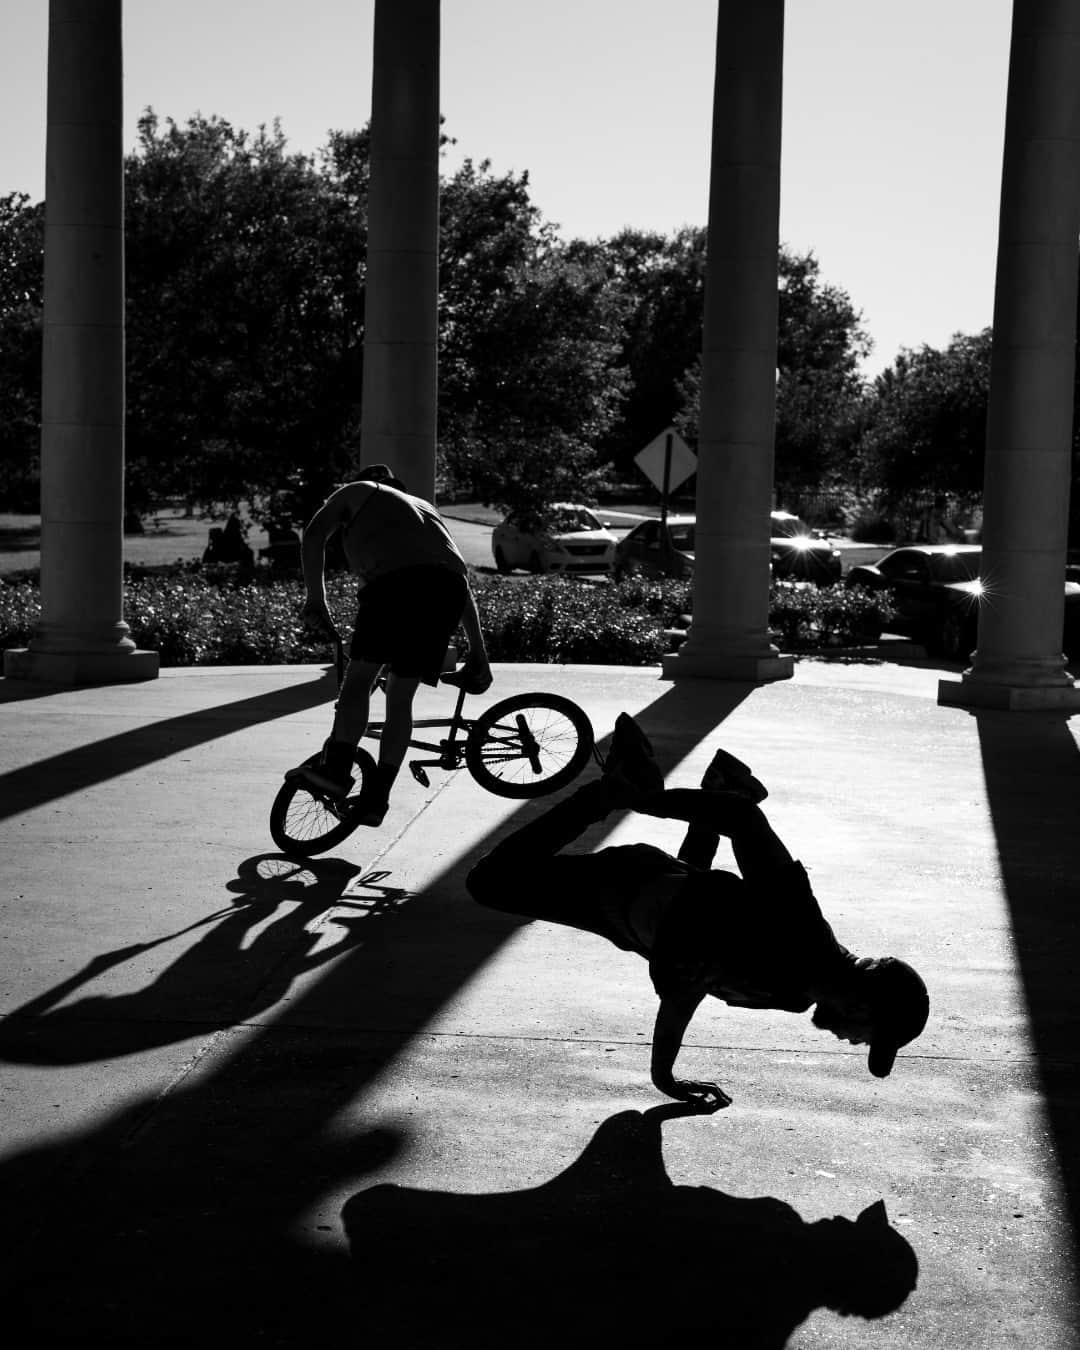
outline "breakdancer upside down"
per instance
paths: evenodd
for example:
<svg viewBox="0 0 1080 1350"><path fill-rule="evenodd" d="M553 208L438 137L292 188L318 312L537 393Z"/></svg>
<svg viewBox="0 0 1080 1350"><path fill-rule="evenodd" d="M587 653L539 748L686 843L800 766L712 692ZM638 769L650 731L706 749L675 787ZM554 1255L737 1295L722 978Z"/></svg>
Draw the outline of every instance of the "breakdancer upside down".
<svg viewBox="0 0 1080 1350"><path fill-rule="evenodd" d="M626 713L620 714L601 778L581 787L498 844L470 872L466 885L478 903L505 912L559 923L597 934L646 958L660 1003L653 1036L651 1071L653 1085L670 1096L713 1110L729 1105L732 1098L715 1083L675 1079L673 1069L690 1019L707 994L734 1006L812 1013L813 1025L853 1044L869 1045L868 1070L878 1078L890 1074L898 1049L922 1033L930 1010L926 986L911 966L894 958L858 958L838 942L820 910L802 865L793 859L760 809L767 792L745 764L719 749L697 789L666 789L647 737ZM677 857L646 843L609 847L582 856L560 852L592 825L617 809L688 822L688 830ZM721 835L729 838L741 876L711 866Z"/></svg>

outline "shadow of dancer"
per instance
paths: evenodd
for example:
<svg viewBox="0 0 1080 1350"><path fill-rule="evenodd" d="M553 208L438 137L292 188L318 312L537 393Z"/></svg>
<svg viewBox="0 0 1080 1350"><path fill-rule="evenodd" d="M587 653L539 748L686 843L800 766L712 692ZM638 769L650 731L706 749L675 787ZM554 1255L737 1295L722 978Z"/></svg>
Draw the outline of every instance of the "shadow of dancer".
<svg viewBox="0 0 1080 1350"><path fill-rule="evenodd" d="M364 939L367 918L394 908L405 892L379 885L386 873L361 876L362 869L341 859L309 860L302 865L274 854L247 859L226 888L238 895L231 908L214 912L173 934L99 954L68 979L13 1011L0 1026L0 1059L15 1063L74 1064L113 1058L180 1041L213 1027L235 1025L273 1007L288 991L294 979L333 960ZM117 966L204 925L210 930L135 994L89 994L65 1004L70 994ZM322 932L313 922L338 905L354 905L364 912L358 916L336 916L333 922L346 930L337 942L321 948ZM351 898L344 892L370 880L375 895ZM281 905L293 906L267 924Z"/></svg>
<svg viewBox="0 0 1080 1350"><path fill-rule="evenodd" d="M503 1194L458 1194L378 1184L353 1196L344 1208L344 1221L358 1275L357 1321L370 1343L407 1345L413 1350L470 1346L653 1347L681 1344L688 1333L707 1333L711 1343L747 1350L778 1350L815 1308L876 1319L896 1310L916 1286L918 1261L908 1242L889 1225L883 1201L871 1205L854 1220L838 1217L807 1223L790 1205L773 1197L741 1198L704 1186L675 1186L664 1169L660 1123L695 1110L674 1104L620 1113L602 1123L578 1161L538 1188ZM420 1298L405 1298L401 1272L407 1269Z"/></svg>

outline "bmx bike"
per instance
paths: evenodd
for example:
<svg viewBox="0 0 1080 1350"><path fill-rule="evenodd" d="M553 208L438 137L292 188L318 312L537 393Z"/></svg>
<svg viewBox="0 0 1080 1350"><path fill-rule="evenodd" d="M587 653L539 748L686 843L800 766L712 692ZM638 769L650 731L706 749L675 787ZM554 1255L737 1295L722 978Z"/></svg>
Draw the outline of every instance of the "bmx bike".
<svg viewBox="0 0 1080 1350"><path fill-rule="evenodd" d="M408 767L419 784L430 786L429 769L456 770L464 765L480 787L504 798L529 799L555 792L575 780L592 756L600 763L591 722L582 708L566 697L548 693L523 693L500 699L473 719L463 714L466 691L458 685L454 712L448 717L414 720L414 734L445 727L446 735L437 740L411 739L409 748L429 753L432 757L411 759ZM294 778L284 781L271 806L270 831L275 844L283 853L308 857L338 846L356 829L365 806L365 785L371 791L377 761L360 745L354 753L354 785L347 798L336 798ZM384 723L372 721L364 736L379 739ZM443 683L455 684L454 672L443 676ZM313 763L320 757L317 753L304 762Z"/></svg>

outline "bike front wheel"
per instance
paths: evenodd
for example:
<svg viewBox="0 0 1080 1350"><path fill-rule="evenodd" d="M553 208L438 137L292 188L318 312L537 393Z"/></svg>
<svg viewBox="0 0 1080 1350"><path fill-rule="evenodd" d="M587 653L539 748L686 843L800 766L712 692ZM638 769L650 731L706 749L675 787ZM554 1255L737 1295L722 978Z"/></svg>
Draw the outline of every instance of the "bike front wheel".
<svg viewBox="0 0 1080 1350"><path fill-rule="evenodd" d="M287 779L280 788L271 807L270 820L270 833L277 847L284 853L295 856L310 857L335 847L352 833L357 823L357 803L366 785L369 789L374 781L375 761L367 751L357 747L354 756L354 786L344 801L336 801L318 790L296 779ZM311 764L320 758L316 753L304 763Z"/></svg>
<svg viewBox="0 0 1080 1350"><path fill-rule="evenodd" d="M590 720L584 710L567 698L550 694L521 694L496 702L473 723L466 742L465 763L474 780L485 789L502 797L526 799L557 791L579 775L593 751L594 737Z"/></svg>

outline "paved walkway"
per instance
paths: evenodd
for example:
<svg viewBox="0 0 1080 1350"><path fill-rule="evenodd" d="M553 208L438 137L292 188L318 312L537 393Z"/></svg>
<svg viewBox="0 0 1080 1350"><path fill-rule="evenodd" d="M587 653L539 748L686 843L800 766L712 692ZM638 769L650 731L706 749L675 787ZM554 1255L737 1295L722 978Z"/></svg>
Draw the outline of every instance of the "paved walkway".
<svg viewBox="0 0 1080 1350"><path fill-rule="evenodd" d="M838 937L858 953L904 955L925 974L934 1001L930 1026L887 1081L868 1076L863 1053L814 1031L808 1018L707 1006L693 1022L680 1067L726 1086L734 1106L707 1117L664 1105L647 1080L653 998L643 962L574 931L508 920L470 904L461 877L502 828L539 808L489 797L460 772L422 789L406 775L385 823L304 868L276 854L265 822L281 771L321 742L333 688L319 667L175 670L144 686L48 693L0 681L4 901L2 1006L4 1319L19 1345L389 1347L686 1346L688 1331L730 1347L1074 1347L1080 1344L1072 1243L1080 1186L1077 1073L1080 771L1076 722L1039 714L971 714L937 707L933 669L801 661L795 680L761 688L660 680L656 669L500 667L493 694L541 688L573 695L605 738L622 708L639 715L674 783L695 784L718 740L749 761L771 789L771 818L810 874ZM617 817L606 838L678 844L673 824Z"/></svg>

